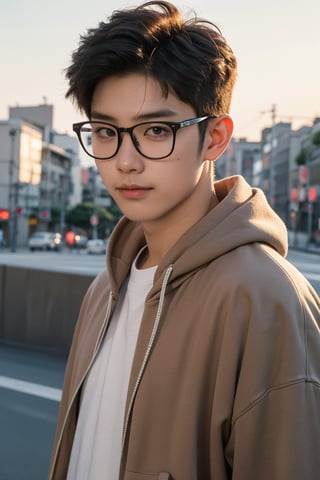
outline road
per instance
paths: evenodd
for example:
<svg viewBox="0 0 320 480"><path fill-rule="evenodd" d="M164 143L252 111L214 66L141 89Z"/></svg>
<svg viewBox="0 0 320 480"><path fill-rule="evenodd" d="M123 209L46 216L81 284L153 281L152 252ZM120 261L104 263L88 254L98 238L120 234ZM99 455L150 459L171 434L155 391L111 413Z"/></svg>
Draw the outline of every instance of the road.
<svg viewBox="0 0 320 480"><path fill-rule="evenodd" d="M31 253L27 251L20 251L15 253L11 253L7 251L0 251L0 264L5 264L19 266L28 266L32 268L56 271L62 271L83 274L97 274L105 268L105 255L88 255L85 250L76 251L70 252L66 250L60 253L52 252L37 252ZM306 277L315 288L320 296L320 254L294 250L289 250L288 258Z"/></svg>
<svg viewBox="0 0 320 480"><path fill-rule="evenodd" d="M47 476L55 429L66 359L66 354L37 350L17 345L6 345L0 342L0 480L45 480Z"/></svg>
<svg viewBox="0 0 320 480"><path fill-rule="evenodd" d="M289 250L288 256L288 260L294 264L298 270L304 274L304 275L309 281L313 286L318 294L320 296L320 253L311 253L300 251L293 250Z"/></svg>
<svg viewBox="0 0 320 480"><path fill-rule="evenodd" d="M6 251L0 252L0 264L28 267L38 269L53 271L60 271L84 274L97 274L105 268L105 254L93 255L87 254L86 250L77 250L71 251L65 250L61 252L30 252L26 250L23 250L13 253Z"/></svg>
<svg viewBox="0 0 320 480"><path fill-rule="evenodd" d="M66 360L66 355L62 353L30 348L20 345L8 345L0 342L0 480L45 480L47 475L59 404ZM105 268L105 260L104 255L88 255L83 251L71 253L67 252L58 253L48 252L30 253L26 251L16 253L0 252L0 264L8 264L57 271L63 271L95 274ZM320 255L291 250L288 256L289 260L308 278L320 295Z"/></svg>

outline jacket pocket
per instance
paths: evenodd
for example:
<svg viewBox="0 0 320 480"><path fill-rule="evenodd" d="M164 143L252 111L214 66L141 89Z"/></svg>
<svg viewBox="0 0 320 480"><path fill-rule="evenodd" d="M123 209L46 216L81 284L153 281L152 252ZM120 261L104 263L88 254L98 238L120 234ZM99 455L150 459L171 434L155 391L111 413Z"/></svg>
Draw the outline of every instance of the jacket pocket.
<svg viewBox="0 0 320 480"><path fill-rule="evenodd" d="M124 478L124 480L174 480L172 476L168 473L167 472L155 473L146 473L130 472L126 472Z"/></svg>

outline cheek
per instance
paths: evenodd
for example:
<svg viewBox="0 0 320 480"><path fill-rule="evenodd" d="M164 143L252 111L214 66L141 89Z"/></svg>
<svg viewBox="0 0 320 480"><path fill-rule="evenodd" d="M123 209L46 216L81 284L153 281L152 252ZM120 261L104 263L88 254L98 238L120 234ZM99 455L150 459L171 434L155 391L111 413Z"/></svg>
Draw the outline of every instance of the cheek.
<svg viewBox="0 0 320 480"><path fill-rule="evenodd" d="M155 174L156 181L162 192L163 198L167 196L174 197L186 194L195 188L201 175L202 170L201 166L197 166L193 160L191 163L190 159L180 157L176 157L173 163L167 168L162 169Z"/></svg>

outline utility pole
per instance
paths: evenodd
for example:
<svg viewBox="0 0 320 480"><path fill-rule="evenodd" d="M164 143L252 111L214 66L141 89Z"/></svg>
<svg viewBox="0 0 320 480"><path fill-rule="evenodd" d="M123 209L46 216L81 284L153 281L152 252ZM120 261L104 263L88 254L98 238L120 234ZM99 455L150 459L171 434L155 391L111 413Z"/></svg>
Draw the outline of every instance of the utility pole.
<svg viewBox="0 0 320 480"><path fill-rule="evenodd" d="M68 196L69 186L70 181L69 172L69 166L65 167L65 173L62 180L60 185L61 189L60 204L60 232L62 240L62 246L65 245L66 225L65 221L66 217L66 212Z"/></svg>
<svg viewBox="0 0 320 480"><path fill-rule="evenodd" d="M16 129L10 129L9 134L11 138L11 148L9 164L8 192L8 208L10 213L9 222L9 243L11 252L15 252L15 230L14 232L15 224L15 216L16 212L14 210L13 206L14 184L14 178L13 180L15 161L14 162L15 145Z"/></svg>
<svg viewBox="0 0 320 480"><path fill-rule="evenodd" d="M19 182L15 182L13 186L14 186L13 201L13 223L12 221L13 228L12 235L11 252L15 252L16 251L16 247L18 230L18 218L17 211L19 196L20 183Z"/></svg>
<svg viewBox="0 0 320 480"><path fill-rule="evenodd" d="M96 189L97 191L96 180L97 172L94 168L92 171L93 175L93 208L92 217L93 221L92 226L92 237L93 239L97 239L98 238L97 227L97 220L98 218L96 204Z"/></svg>
<svg viewBox="0 0 320 480"><path fill-rule="evenodd" d="M307 152L306 156L307 178L306 186L307 214L307 241L306 245L309 245L312 235L313 212L313 203L310 195L311 181L311 160L312 150L311 150Z"/></svg>
<svg viewBox="0 0 320 480"><path fill-rule="evenodd" d="M274 161L275 157L274 155L275 133L276 111L276 106L277 105L273 104L270 111L271 115L271 122L272 120L271 127L270 145L269 162L269 202L272 207L273 207L275 202L274 201L275 190L274 185Z"/></svg>
<svg viewBox="0 0 320 480"><path fill-rule="evenodd" d="M62 242L62 247L65 243L65 220L66 202L65 187L64 182L65 184L65 178L63 181L63 187L61 191L61 198L60 217L60 231Z"/></svg>

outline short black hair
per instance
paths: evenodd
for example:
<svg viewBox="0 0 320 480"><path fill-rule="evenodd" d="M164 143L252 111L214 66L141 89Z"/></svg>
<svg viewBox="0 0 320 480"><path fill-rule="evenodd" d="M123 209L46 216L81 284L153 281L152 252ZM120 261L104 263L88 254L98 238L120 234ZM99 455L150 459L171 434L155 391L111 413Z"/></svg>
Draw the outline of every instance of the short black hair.
<svg viewBox="0 0 320 480"><path fill-rule="evenodd" d="M193 17L186 20L175 6L165 1L150 1L135 8L114 11L107 22L101 22L97 28L89 29L86 34L81 36L78 49L73 52L71 65L66 69L66 76L69 82L69 88L65 96L74 99L81 112L82 110L90 119L92 98L96 87L101 81L109 77L137 73L141 73L155 78L160 84L165 96L171 91L182 101L192 106L197 115L218 115L228 113L237 70L237 63L234 53L217 27L211 22Z"/></svg>

